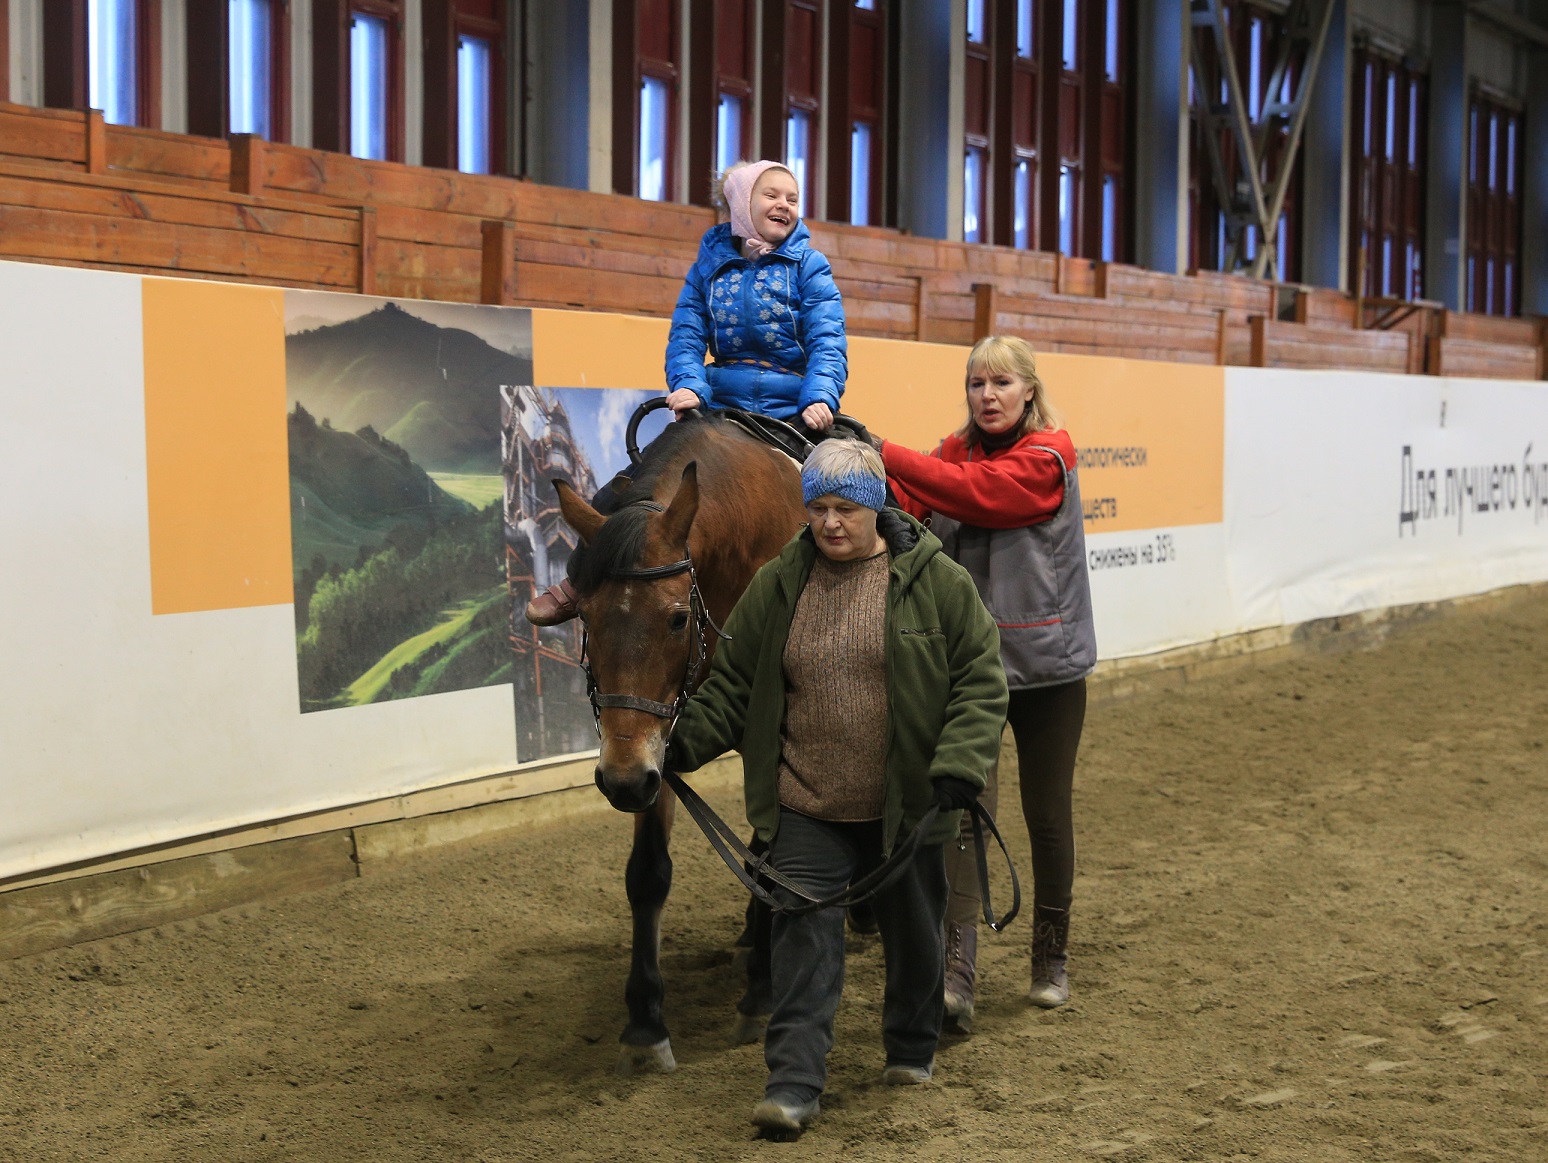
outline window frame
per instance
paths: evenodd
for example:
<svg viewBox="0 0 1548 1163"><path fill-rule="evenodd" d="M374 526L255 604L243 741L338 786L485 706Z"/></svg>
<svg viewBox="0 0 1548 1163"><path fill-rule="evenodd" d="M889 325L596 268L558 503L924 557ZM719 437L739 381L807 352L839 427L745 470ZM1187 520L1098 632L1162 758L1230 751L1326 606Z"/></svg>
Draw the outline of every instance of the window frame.
<svg viewBox="0 0 1548 1163"><path fill-rule="evenodd" d="M666 82L668 103L666 127L664 201L676 201L683 196L683 183L677 156L680 130L683 47L681 33L683 0L658 0L668 6L668 60L644 56L640 28L645 6L655 0L613 0L613 188L616 193L639 197L641 116L641 91L646 75Z"/></svg>
<svg viewBox="0 0 1548 1163"><path fill-rule="evenodd" d="M43 104L47 107L82 109L90 107L89 45L89 17L87 0L49 0L41 5L43 52ZM136 47L135 60L136 115L133 125L155 129L161 128L161 25L162 21L161 0L135 0Z"/></svg>
<svg viewBox="0 0 1548 1163"><path fill-rule="evenodd" d="M232 132L230 92L230 39L229 4L188 4L185 20L187 60L187 124L189 133L213 137L225 137ZM291 139L290 41L291 35L289 4L281 0L271 0L270 9L270 115L271 133L267 141L286 142Z"/></svg>
<svg viewBox="0 0 1548 1163"><path fill-rule="evenodd" d="M1416 299L1424 297L1425 255L1425 194L1428 124L1428 75L1417 63L1381 51L1367 42L1357 40L1353 55L1350 92L1349 282L1356 295ZM1399 278L1381 258L1383 252L1409 259ZM1394 136L1390 157L1384 140L1389 122ZM1417 90L1419 110L1413 110Z"/></svg>
<svg viewBox="0 0 1548 1163"><path fill-rule="evenodd" d="M405 159L405 115L404 0L313 0L313 147L349 155L351 127L350 23L356 13L384 18L388 30L386 160L400 162Z"/></svg>
<svg viewBox="0 0 1548 1163"><path fill-rule="evenodd" d="M827 56L829 63L828 81L827 216L830 220L853 222L853 145L857 125L867 126L869 139L868 196L864 224L877 225L884 221L886 204L885 179L888 171L887 132L891 63L889 58L890 0L874 0L871 8L862 8L852 0L833 0L829 7ZM865 62L861 55L866 42L871 46L871 59ZM869 75L869 92L861 88L860 80Z"/></svg>
<svg viewBox="0 0 1548 1163"><path fill-rule="evenodd" d="M1467 111L1465 309L1471 312L1503 316L1518 316L1521 312L1521 285L1523 209L1521 193L1524 176L1524 112L1517 101L1491 91L1475 81L1469 88ZM1491 148L1483 120L1484 113L1495 127L1492 173L1485 173ZM1515 150L1508 146L1511 125L1515 130Z"/></svg>
<svg viewBox="0 0 1548 1163"><path fill-rule="evenodd" d="M474 36L490 42L489 115L490 174L508 174L510 166L509 132L510 104L507 9L505 3L481 4L467 0L423 0L422 15L425 48L422 159L424 165L456 170L460 169L459 47L462 36ZM488 9L492 17L473 9Z"/></svg>

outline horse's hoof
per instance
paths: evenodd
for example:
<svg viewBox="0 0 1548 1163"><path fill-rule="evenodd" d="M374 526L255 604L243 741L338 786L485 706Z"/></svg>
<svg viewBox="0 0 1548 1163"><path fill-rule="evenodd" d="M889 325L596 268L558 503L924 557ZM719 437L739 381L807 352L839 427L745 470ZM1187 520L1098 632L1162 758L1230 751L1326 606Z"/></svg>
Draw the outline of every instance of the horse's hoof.
<svg viewBox="0 0 1548 1163"><path fill-rule="evenodd" d="M644 1073L669 1073L675 1071L677 1066L669 1038L654 1044L645 1046L625 1044L621 1046L619 1059L615 1068L616 1074L623 1077Z"/></svg>
<svg viewBox="0 0 1548 1163"><path fill-rule="evenodd" d="M746 1014L738 1013L731 1032L731 1045L742 1045L755 1043L763 1039L769 1018L769 1014Z"/></svg>

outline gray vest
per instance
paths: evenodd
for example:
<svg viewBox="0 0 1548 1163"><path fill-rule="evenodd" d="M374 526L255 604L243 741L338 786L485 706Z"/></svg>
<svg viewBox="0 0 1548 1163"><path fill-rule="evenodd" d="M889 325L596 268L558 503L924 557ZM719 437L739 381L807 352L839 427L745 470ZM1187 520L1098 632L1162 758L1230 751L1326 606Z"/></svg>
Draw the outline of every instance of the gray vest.
<svg viewBox="0 0 1548 1163"><path fill-rule="evenodd" d="M1065 485L1061 508L1046 522L1010 529L989 529L966 525L936 513L930 527L942 542L948 555L966 568L999 628L1003 664L1010 689L1039 687L1074 681L1091 673L1097 659L1078 479L1074 468L1064 464ZM1046 453L1064 461L1054 449L1044 448Z"/></svg>

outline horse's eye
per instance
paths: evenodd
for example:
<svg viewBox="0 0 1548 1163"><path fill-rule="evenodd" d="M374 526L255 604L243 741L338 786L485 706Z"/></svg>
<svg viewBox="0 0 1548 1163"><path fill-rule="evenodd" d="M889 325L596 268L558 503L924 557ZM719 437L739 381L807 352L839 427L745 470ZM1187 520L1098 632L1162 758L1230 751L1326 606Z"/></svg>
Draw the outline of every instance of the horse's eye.
<svg viewBox="0 0 1548 1163"><path fill-rule="evenodd" d="M670 629L675 633L681 632L687 627L689 619L688 612L680 610L673 613L669 621Z"/></svg>

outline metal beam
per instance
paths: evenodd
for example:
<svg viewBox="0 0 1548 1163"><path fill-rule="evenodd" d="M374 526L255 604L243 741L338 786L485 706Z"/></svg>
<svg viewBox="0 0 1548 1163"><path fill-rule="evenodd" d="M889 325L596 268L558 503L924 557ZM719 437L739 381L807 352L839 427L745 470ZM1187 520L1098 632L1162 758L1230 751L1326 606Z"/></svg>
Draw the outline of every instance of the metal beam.
<svg viewBox="0 0 1548 1163"><path fill-rule="evenodd" d="M1227 218L1228 252L1225 265L1228 270L1239 270L1244 262L1245 232L1248 226L1257 226L1262 242L1249 270L1253 278L1280 277L1278 222L1295 163L1333 12L1334 0L1294 0L1288 12L1286 33L1278 47L1267 96L1255 123L1249 115L1232 46L1223 0L1191 0L1191 66L1194 82L1194 106L1204 126L1213 184ZM1287 141L1273 176L1264 170L1269 142L1280 123L1288 123ZM1237 176L1227 172L1218 139L1221 129L1231 130L1241 159ZM1294 53L1303 44L1306 52L1298 83L1289 101L1279 99ZM1204 67L1204 41L1212 31L1219 68L1215 73ZM1225 102L1219 102L1222 84L1225 89Z"/></svg>

